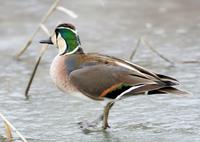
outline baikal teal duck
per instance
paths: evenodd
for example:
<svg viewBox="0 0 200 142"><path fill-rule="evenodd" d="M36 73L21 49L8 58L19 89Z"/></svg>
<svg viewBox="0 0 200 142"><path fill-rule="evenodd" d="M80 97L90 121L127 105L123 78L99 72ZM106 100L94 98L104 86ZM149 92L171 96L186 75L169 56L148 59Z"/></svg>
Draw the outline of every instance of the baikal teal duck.
<svg viewBox="0 0 200 142"><path fill-rule="evenodd" d="M103 112L97 120L90 122L80 123L81 128L88 129L96 127L102 122L102 129L106 129L109 127L108 123L108 119L109 111L116 101L125 98L130 97L141 94L147 94L147 95L164 93L185 94L187 93L174 87L180 83L177 80L171 77L153 72L146 69L138 65L132 63L125 60L109 56L99 54L91 53L85 53L82 48L80 40L76 29L74 25L68 23L64 23L57 26L53 34L48 40L43 40L39 43L47 44L51 44L55 45L58 49L59 53L54 59L51 65L50 74L54 82L59 89L68 94L71 94L78 97L90 99L98 101L103 101L107 102Z"/></svg>

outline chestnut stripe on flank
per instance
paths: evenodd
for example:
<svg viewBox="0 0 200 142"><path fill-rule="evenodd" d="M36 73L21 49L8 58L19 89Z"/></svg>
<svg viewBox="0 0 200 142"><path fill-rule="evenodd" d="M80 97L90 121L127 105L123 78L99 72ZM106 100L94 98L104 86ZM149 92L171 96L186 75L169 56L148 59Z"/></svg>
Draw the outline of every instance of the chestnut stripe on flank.
<svg viewBox="0 0 200 142"><path fill-rule="evenodd" d="M119 84L115 84L103 91L100 95L100 97L104 97L105 96L109 93L114 90L121 85L123 84L121 83L117 83Z"/></svg>

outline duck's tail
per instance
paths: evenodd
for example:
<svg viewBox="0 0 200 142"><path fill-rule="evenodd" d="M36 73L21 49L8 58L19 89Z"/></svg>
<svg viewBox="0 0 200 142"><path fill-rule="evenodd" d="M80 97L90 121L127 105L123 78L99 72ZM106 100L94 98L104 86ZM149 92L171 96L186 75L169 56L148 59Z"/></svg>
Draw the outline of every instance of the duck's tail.
<svg viewBox="0 0 200 142"><path fill-rule="evenodd" d="M170 93L168 94L182 95L190 95L192 94L186 91L184 91L174 87L165 87L157 90L151 91L148 92L149 95L155 94L159 94L159 93L163 94Z"/></svg>

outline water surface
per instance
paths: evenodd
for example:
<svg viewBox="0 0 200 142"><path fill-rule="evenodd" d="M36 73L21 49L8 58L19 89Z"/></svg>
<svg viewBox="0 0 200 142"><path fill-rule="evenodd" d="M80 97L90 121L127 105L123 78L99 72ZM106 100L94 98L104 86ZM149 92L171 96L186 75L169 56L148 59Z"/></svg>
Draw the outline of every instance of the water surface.
<svg viewBox="0 0 200 142"><path fill-rule="evenodd" d="M134 59L134 62L152 70L176 77L184 86L180 86L191 92L194 96L184 97L172 95L140 96L128 98L117 103L113 108L110 115L110 122L111 128L106 132L96 132L88 134L84 134L78 127L76 123L82 120L93 119L101 112L103 108L100 104L93 102L85 102L64 94L57 89L52 82L48 73L50 64L57 52L55 48L51 48L46 52L33 83L30 92L31 97L28 101L24 99L23 93L32 69L34 61L40 49L39 39L46 38L45 34L41 32L38 34L29 50L24 54L20 61L13 60L13 55L17 52L34 30L45 12L47 11L50 6L52 1L47 0L41 1L33 0L25 1L10 0L1 2L0 17L0 112L4 114L19 130L30 142L53 142L82 141L101 142L99 141L118 142L167 142L171 141L182 142L200 142L200 116L199 112L200 108L199 86L200 82L200 64L177 64L176 67L172 67L149 50L148 48L141 46ZM85 51L90 52L97 52L127 59L135 46L137 41L141 36L145 36L154 47L173 61L200 60L200 22L199 9L200 1L196 0L162 0L158 1L154 0L127 0L123 1L117 0L105 0L71 1L67 0L61 2L61 5L74 11L80 16L76 19L72 19L65 15L59 12L55 12L46 24L48 28L53 30L58 23L63 22L70 22L75 24L79 32L82 44ZM0 123L0 135L4 135L3 123Z"/></svg>

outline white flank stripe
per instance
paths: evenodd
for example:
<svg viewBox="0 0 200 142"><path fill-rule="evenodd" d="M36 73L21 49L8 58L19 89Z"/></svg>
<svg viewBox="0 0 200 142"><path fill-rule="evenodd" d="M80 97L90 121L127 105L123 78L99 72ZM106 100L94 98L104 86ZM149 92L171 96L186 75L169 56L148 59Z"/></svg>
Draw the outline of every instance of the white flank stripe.
<svg viewBox="0 0 200 142"><path fill-rule="evenodd" d="M72 11L61 6L58 6L56 9L68 15L72 18L74 18L74 19L78 17L79 16Z"/></svg>
<svg viewBox="0 0 200 142"><path fill-rule="evenodd" d="M145 85L140 85L138 86L134 86L123 92L118 96L117 96L115 100L117 101L118 100L124 95L132 91L133 90L141 87Z"/></svg>

